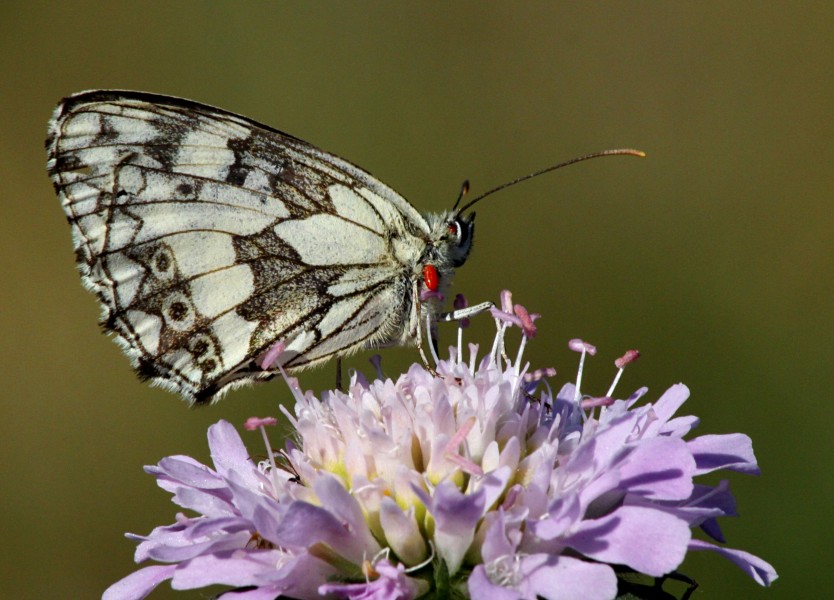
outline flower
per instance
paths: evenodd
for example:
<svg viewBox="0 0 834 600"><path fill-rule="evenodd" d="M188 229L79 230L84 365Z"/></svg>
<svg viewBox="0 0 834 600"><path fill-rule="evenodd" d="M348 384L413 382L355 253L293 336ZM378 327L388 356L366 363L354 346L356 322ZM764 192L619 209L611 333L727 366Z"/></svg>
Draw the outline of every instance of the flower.
<svg viewBox="0 0 834 600"><path fill-rule="evenodd" d="M179 505L197 516L177 515L176 521L137 539L136 562L151 560L166 564L145 567L107 589L104 600L142 598L167 579L176 590L219 584L234 586L236 599L257 600L278 597L389 600L454 593L475 598L526 599L610 599L617 595L616 565L658 578L678 568L688 551L710 550L728 558L761 584L768 585L778 576L768 563L750 554L692 537L693 528L723 544L717 518L737 514L726 480L715 486L694 483L696 476L723 469L758 474L750 439L743 434L688 436L699 423L695 416L674 416L690 393L683 384L673 386L652 403L639 403L648 390L641 388L626 399L615 399L614 388L625 366L640 355L631 350L618 360L615 382L604 396L590 398L580 392L583 362L597 350L583 340L571 340L570 347L582 353L577 382L565 384L554 397L546 381L556 373L551 369L530 370L521 362L524 343L535 334L532 315L504 294L501 311L493 310L499 328L493 351L477 364L477 348L471 345L469 362L462 361L459 347L432 372L416 364L395 381L354 376L348 392L326 392L319 398L300 391L296 380L288 378L296 403L293 413L284 412L294 429L294 441L276 455L267 442L267 459L254 462L233 425L221 420L208 433L213 469L185 456L171 456L146 469ZM522 345L514 362L504 357L504 335L513 324L522 328ZM252 418L246 428L265 430L274 420Z"/></svg>

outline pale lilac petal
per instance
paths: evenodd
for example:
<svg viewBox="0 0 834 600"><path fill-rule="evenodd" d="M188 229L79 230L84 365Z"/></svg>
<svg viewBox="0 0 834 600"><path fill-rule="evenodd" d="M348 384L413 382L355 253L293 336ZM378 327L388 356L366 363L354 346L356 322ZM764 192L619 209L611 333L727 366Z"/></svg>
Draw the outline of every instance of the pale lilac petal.
<svg viewBox="0 0 834 600"><path fill-rule="evenodd" d="M700 418L693 416L683 416L672 418L659 429L658 433L662 435L670 435L674 437L683 437L688 434L700 424Z"/></svg>
<svg viewBox="0 0 834 600"><path fill-rule="evenodd" d="M171 578L177 565L156 565L142 568L113 584L102 594L102 600L138 600L147 596L162 582Z"/></svg>
<svg viewBox="0 0 834 600"><path fill-rule="evenodd" d="M352 544L351 534L333 514L323 508L301 501L294 501L288 508L281 521L272 532L263 532L264 536L274 541L280 546L290 548L305 548L318 542L322 542L334 548L351 548ZM351 557L360 565L364 557L360 555Z"/></svg>
<svg viewBox="0 0 834 600"><path fill-rule="evenodd" d="M482 598L514 600L518 599L535 600L540 597L550 600L609 600L617 595L617 580L612 568L607 565L588 562L565 556L557 556L545 554L534 554L521 559L514 576L509 576L506 572L515 564L512 558L502 563L487 564L476 567L468 581L468 587L471 599ZM488 574L489 570L497 572L496 578L506 575L500 579L514 581L505 587L493 581Z"/></svg>
<svg viewBox="0 0 834 600"><path fill-rule="evenodd" d="M283 510L277 500L263 494L258 487L251 488L251 478L239 476L237 472L233 472L227 481L227 485L233 494L234 505L241 516L251 522L256 530L264 537L273 541L268 535L270 531L274 530Z"/></svg>
<svg viewBox="0 0 834 600"><path fill-rule="evenodd" d="M486 572L485 566L482 564L475 567L467 581L467 586L470 598L476 599L480 598L494 600L535 600L535 598L529 599L516 590L496 584L489 577Z"/></svg>
<svg viewBox="0 0 834 600"><path fill-rule="evenodd" d="M661 504L664 511L686 521L690 527L700 526L708 535L721 542L725 541L715 518L729 516L737 516L735 500L730 492L727 481L721 481L717 487L696 485L692 495L684 501L672 502L665 502ZM629 496L624 502L629 505L652 507L656 505L650 501L636 496Z"/></svg>
<svg viewBox="0 0 834 600"><path fill-rule="evenodd" d="M419 597L429 590L429 586L426 581L415 579L406 575L403 565L392 566L386 559L374 564L374 569L377 573L377 578L366 582L347 584L333 583L320 586L318 590L321 595L333 594L338 598L347 598L351 600L411 600Z"/></svg>
<svg viewBox="0 0 834 600"><path fill-rule="evenodd" d="M340 521L342 528L350 532L349 544L334 548L348 558L352 558L360 563L366 557L376 555L381 549L372 534L365 519L361 506L355 497L349 493L337 478L328 474L322 474L316 481L313 486L322 505L326 509Z"/></svg>
<svg viewBox="0 0 834 600"><path fill-rule="evenodd" d="M623 490L649 498L663 500L681 500L689 497L693 489L692 477L695 471L695 461L685 441L675 438L663 437L642 440L628 456L619 468L621 477L620 485Z"/></svg>
<svg viewBox="0 0 834 600"><path fill-rule="evenodd" d="M423 490L417 489L415 491L424 503L436 522L434 539L438 554L445 560L450 575L454 575L458 570L465 554L474 537L475 528L485 509L485 494L483 489L471 494L462 494L452 482L447 480L442 482L435 488L433 497L429 498Z"/></svg>
<svg viewBox="0 0 834 600"><path fill-rule="evenodd" d="M340 576L339 570L332 565L310 554L306 550L301 554L295 556L290 560L277 564L273 573L265 572L259 580L274 585L280 585L285 595L292 598L319 598L318 587L322 582L331 581Z"/></svg>
<svg viewBox="0 0 834 600"><path fill-rule="evenodd" d="M158 547L173 546L185 546L191 543L190 529L192 526L191 521L186 519L173 525L167 526L157 527L147 536L138 536L134 534L126 534L126 538L141 542L137 547L134 557L135 562L139 563L149 559L152 551Z"/></svg>
<svg viewBox="0 0 834 600"><path fill-rule="evenodd" d="M717 546L701 540L694 539L689 542L689 549L696 551L704 550L716 552L728 559L738 566L759 584L764 586L768 586L779 577L772 565L752 554L739 550Z"/></svg>
<svg viewBox="0 0 834 600"><path fill-rule="evenodd" d="M666 574L677 568L683 560L691 534L688 524L681 519L657 510L634 506L623 506L609 515L595 520L583 521L575 533L564 539L564 543L586 556L602 562L626 565L639 572L656 577Z"/></svg>
<svg viewBox="0 0 834 600"><path fill-rule="evenodd" d="M333 577L335 569L322 561L307 554L291 555L278 550L238 550L235 551L202 556L181 564L175 573L172 583L173 589L193 589L215 584L222 584L242 587L256 585L273 592L272 599L282 594L295 598L309 598L318 597L316 589L320 582Z"/></svg>
<svg viewBox="0 0 834 600"><path fill-rule="evenodd" d="M249 517L253 506L267 504L275 505L277 501L265 492L271 489L272 485L268 478L260 472L251 464L247 464L239 469L232 469L227 472L225 480L228 490L232 492L232 502L242 515Z"/></svg>
<svg viewBox="0 0 834 600"><path fill-rule="evenodd" d="M224 489L223 479L210 469L204 465L187 456L170 456L160 460L158 466L149 466L145 468L146 472L159 478L163 477L179 484L202 489Z"/></svg>
<svg viewBox="0 0 834 600"><path fill-rule="evenodd" d="M549 600L607 600L615 597L617 590L617 577L609 565L587 562L563 555L558 557L539 554L522 559L521 571L526 575L526 587L535 594Z"/></svg>
<svg viewBox="0 0 834 600"><path fill-rule="evenodd" d="M549 508L547 518L533 520L526 525L537 538L548 541L553 540L563 535L572 528L574 524L580 521L583 517L584 507L579 496L574 495L557 499Z"/></svg>
<svg viewBox="0 0 834 600"><path fill-rule="evenodd" d="M501 557L513 554L515 551L515 545L511 543L506 530L506 523L504 510L500 510L496 513L488 514L485 518L485 525L486 531L481 549L482 559L486 564Z"/></svg>
<svg viewBox="0 0 834 600"><path fill-rule="evenodd" d="M680 406L689 398L690 392L688 387L683 384L676 384L669 388L653 406L654 412L658 420L647 429L647 434L654 435L672 418Z"/></svg>
<svg viewBox="0 0 834 600"><path fill-rule="evenodd" d="M250 531L252 527L251 521L237 516L229 517L207 518L196 521L186 532L189 538L193 539L226 533L236 533L242 531Z"/></svg>
<svg viewBox="0 0 834 600"><path fill-rule="evenodd" d="M379 515L381 527L386 534L386 541L397 556L409 566L417 565L428 557L428 547L420 532L419 525L415 517L413 508L406 513L396 502L386 495L381 501Z"/></svg>
<svg viewBox="0 0 834 600"><path fill-rule="evenodd" d="M571 461L569 468L573 470L588 470L586 465L594 463L606 464L620 460L626 456L631 450L625 446L634 432L637 421L637 415L627 413L613 420L603 429L599 430L590 440L580 446Z"/></svg>
<svg viewBox="0 0 834 600"><path fill-rule="evenodd" d="M283 553L277 550L249 551L234 550L198 556L180 565L172 579L172 588L181 590L198 588L216 584L228 585L238 587L247 586L258 580L263 572L273 572L277 564L283 560Z"/></svg>
<svg viewBox="0 0 834 600"><path fill-rule="evenodd" d="M235 549L243 548L252 536L247 532L238 532L238 533L212 538L199 542L194 542L181 546L159 546L148 551L149 558L162 562L172 562L188 560L200 555Z"/></svg>
<svg viewBox="0 0 834 600"><path fill-rule="evenodd" d="M487 509L494 505L505 491L508 483L513 474L512 469L508 466L502 466L485 475L479 482L477 489L484 490L484 504Z"/></svg>
<svg viewBox="0 0 834 600"><path fill-rule="evenodd" d="M578 518L594 518L610 511L613 507L611 501L618 503L623 494L621 488L621 472L615 468L596 474L592 482L588 483L577 495L581 512Z"/></svg>
<svg viewBox="0 0 834 600"><path fill-rule="evenodd" d="M182 487L175 492L173 502L182 507L196 512L202 514L214 517L234 515L234 506L227 500L213 493L208 493L198 489Z"/></svg>
<svg viewBox="0 0 834 600"><path fill-rule="evenodd" d="M697 465L696 476L721 469L727 469L744 473L758 475L760 471L752 447L752 440L746 435L738 433L736 434L712 435L703 435L687 442L688 446L694 457Z"/></svg>
<svg viewBox="0 0 834 600"><path fill-rule="evenodd" d="M208 428L208 440L212 459L219 474L226 475L230 469L238 469L245 466L253 467L253 464L237 430L228 421L222 420Z"/></svg>

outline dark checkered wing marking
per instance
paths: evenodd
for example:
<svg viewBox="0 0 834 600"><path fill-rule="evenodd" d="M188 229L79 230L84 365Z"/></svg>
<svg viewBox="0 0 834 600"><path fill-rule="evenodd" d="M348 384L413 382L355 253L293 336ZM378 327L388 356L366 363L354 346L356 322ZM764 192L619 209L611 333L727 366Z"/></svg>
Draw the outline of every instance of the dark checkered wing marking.
<svg viewBox="0 0 834 600"><path fill-rule="evenodd" d="M96 91L75 95L61 102L50 124L47 142L49 172L70 224L83 281L102 301L104 326L114 333L140 374L194 402L209 402L227 388L275 373L261 369L259 359L277 341L287 345L278 362L288 369L306 367L361 348L403 341L411 305L412 271L425 247L429 229L424 218L401 196L356 166L293 137L234 114L189 101L143 93Z"/></svg>

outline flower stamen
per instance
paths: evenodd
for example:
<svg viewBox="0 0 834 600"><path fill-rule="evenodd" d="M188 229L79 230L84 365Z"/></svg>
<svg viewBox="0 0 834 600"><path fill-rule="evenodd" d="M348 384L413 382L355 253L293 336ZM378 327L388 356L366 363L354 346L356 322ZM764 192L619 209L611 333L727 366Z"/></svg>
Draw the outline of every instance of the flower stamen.
<svg viewBox="0 0 834 600"><path fill-rule="evenodd" d="M457 320L458 329L457 327L457 363L460 364L463 362L462 354L463 340L463 329L468 328L470 324L470 320L467 318ZM457 294L453 303L454 310L462 310L468 306L468 302L466 298L463 294Z"/></svg>
<svg viewBox="0 0 834 600"><path fill-rule="evenodd" d="M579 405L581 397L581 383L586 353L593 357L596 353L596 347L578 338L574 338L569 341L568 348L576 352L581 352L580 362L577 371L577 376L575 385L574 404Z"/></svg>
<svg viewBox="0 0 834 600"><path fill-rule="evenodd" d="M606 396L612 396L615 388L624 370L625 366L637 360L640 356L640 352L635 349L630 349L622 356L615 360L615 365L618 370L613 381L606 394Z"/></svg>
<svg viewBox="0 0 834 600"><path fill-rule="evenodd" d="M254 431L256 429L260 429L262 436L273 472L277 470L275 456L265 430L265 426L273 426L277 424L277 419L273 417L266 417L262 418L256 417L249 417L244 425L244 428L250 431Z"/></svg>

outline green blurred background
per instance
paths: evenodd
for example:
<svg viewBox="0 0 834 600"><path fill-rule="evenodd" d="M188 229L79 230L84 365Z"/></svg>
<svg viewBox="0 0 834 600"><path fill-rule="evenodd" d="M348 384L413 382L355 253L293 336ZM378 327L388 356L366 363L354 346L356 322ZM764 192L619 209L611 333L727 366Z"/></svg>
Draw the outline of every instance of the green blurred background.
<svg viewBox="0 0 834 600"><path fill-rule="evenodd" d="M185 453L206 461L205 429L214 421L275 413L288 394L282 383L236 392L214 407L191 411L173 395L138 383L116 345L98 333L98 304L82 289L75 271L69 231L46 174L43 140L53 104L69 93L92 88L128 88L182 96L225 107L308 140L369 169L425 211L449 208L464 177L472 180L473 194L538 168L590 151L626 145L644 149L648 159L612 158L577 165L505 191L479 206L476 247L455 286L473 300L496 299L500 288L512 288L516 300L545 315L527 356L536 366L557 366L559 383L573 374L577 357L566 349L567 339L581 335L601 349L588 368L588 392L603 393L614 372L612 361L629 346L641 349L644 357L627 371L619 392L649 385L653 399L673 382L687 382L694 394L685 409L702 417L701 433L745 432L752 436L763 477L730 476L743 518L724 523L729 544L769 559L782 576L771 590L762 590L727 561L713 555L694 554L682 569L703 585L694 598L795 598L823 596L832 556L832 318L834 314L834 124L834 3L534 3L314 4L158 2L5 2L0 9L0 185L2 189L2 399L1 597L88 598L135 568L124 531L143 533L174 518L175 508L141 468L169 454ZM392 375L418 357L412 349L384 351L384 369ZM301 375L302 386L319 391L332 386L332 367ZM488 342L492 324L482 318L468 338ZM364 355L347 364L371 373ZM175 597L165 583L153 597Z"/></svg>

